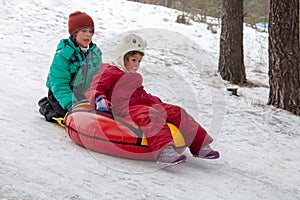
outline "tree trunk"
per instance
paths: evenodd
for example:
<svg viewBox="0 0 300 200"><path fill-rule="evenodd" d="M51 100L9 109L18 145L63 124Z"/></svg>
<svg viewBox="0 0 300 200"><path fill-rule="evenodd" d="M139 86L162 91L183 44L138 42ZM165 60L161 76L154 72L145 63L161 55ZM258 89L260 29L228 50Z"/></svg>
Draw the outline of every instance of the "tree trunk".
<svg viewBox="0 0 300 200"><path fill-rule="evenodd" d="M268 104L287 110L300 116L300 67L299 63L300 59L299 46L299 0L290 0L286 1L278 0L271 0L270 6L269 27L269 77L270 91Z"/></svg>
<svg viewBox="0 0 300 200"><path fill-rule="evenodd" d="M243 46L243 0L222 0L222 21L221 30L220 45L219 66L218 70L219 70L221 77L225 80L232 82L234 84L238 84L242 83L246 81L246 75L244 63Z"/></svg>
<svg viewBox="0 0 300 200"><path fill-rule="evenodd" d="M222 0L222 22L220 42L219 70L220 74L223 79L231 82L234 84L238 84L242 83L246 81L246 75L244 61L243 38L243 12L244 8L243 5L243 1L239 0Z"/></svg>

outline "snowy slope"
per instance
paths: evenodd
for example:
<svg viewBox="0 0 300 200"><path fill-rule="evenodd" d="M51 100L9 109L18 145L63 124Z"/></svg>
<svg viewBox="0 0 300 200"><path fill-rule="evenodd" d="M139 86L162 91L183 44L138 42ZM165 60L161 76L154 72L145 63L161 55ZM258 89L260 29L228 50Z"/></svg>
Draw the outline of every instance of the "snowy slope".
<svg viewBox="0 0 300 200"><path fill-rule="evenodd" d="M244 33L245 51L245 61L248 79L262 87L238 88L239 97L231 95L226 89L229 85L218 76L217 70L219 34L211 34L206 28L205 24L194 23L189 26L173 23L179 12L167 8L124 1L111 1L107 0L89 1L72 0L68 1L50 0L18 0L12 1L2 0L0 4L0 39L1 69L0 90L1 94L0 115L0 200L69 199L77 200L106 199L185 199L189 200L208 199L212 200L237 199L300 199L299 183L300 179L300 118L284 111L266 105L268 96L267 55L267 35L245 27ZM215 140L212 146L221 152L221 159L212 161L192 158L189 152L184 153L190 158L186 163L165 168L152 162L138 161L119 158L88 151L73 143L62 128L50 123L46 123L37 111L36 101L46 94L45 80L58 42L62 37L67 37L67 20L69 13L78 10L85 11L94 18L96 29L94 40L102 49L105 61L109 61L113 48L120 36L129 31L137 32L145 37L149 44L142 66L141 72L145 78L145 85L149 92L159 96L165 101L183 106L205 127Z"/></svg>

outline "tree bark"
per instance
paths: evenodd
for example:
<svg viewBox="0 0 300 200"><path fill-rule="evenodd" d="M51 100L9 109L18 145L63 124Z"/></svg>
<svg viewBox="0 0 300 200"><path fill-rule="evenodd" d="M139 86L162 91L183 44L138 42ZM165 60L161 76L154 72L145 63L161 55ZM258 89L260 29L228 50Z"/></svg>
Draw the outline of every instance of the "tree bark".
<svg viewBox="0 0 300 200"><path fill-rule="evenodd" d="M300 116L300 67L299 63L300 59L299 46L299 0L291 0L287 1L277 0L271 0L270 4L269 27L269 78L270 90L268 104L287 110Z"/></svg>
<svg viewBox="0 0 300 200"><path fill-rule="evenodd" d="M234 84L238 84L242 83L246 81L246 75L244 63L243 44L243 0L222 0L222 22L221 29L220 46L219 65L218 69L222 78L233 83Z"/></svg>

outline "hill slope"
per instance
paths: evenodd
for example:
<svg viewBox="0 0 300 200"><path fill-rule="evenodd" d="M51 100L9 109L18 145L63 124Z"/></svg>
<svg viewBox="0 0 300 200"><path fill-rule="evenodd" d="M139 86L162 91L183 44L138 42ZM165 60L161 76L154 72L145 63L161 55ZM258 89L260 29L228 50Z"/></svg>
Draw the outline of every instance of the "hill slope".
<svg viewBox="0 0 300 200"><path fill-rule="evenodd" d="M235 199L299 199L300 190L297 186L299 182L300 139L299 138L300 118L265 105L268 95L268 87L238 88L239 97L233 96L226 91L227 83L221 80L217 73L218 48L219 36L210 34L205 25L195 23L189 26L173 23L178 11L161 7L124 1L111 1L105 0L94 2L90 1L83 3L79 0L69 2L54 0L35 0L17 1L2 1L0 8L1 73L0 138L0 199L75 199L79 200L104 199L206 199L214 200ZM145 78L145 87L154 94L161 96L164 101L182 105L202 124L215 139L213 147L221 152L221 159L213 161L194 159L187 150L188 162L180 165L164 168L154 163L117 158L85 150L72 142L62 128L44 121L37 111L36 101L46 94L45 79L59 39L67 36L67 15L76 10L86 11L94 18L96 26L94 40L101 48L104 54L104 60L108 61L117 39L126 31L136 31L148 40L147 54L143 62L141 72ZM268 85L266 55L267 35L245 28L245 57L248 79L263 85Z"/></svg>

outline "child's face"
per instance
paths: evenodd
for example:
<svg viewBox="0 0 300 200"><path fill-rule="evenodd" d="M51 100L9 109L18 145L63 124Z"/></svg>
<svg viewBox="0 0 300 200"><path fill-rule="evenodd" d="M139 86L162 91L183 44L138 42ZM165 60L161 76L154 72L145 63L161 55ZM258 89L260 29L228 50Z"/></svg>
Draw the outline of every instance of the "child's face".
<svg viewBox="0 0 300 200"><path fill-rule="evenodd" d="M140 53L135 53L137 54L134 54L128 57L129 58L125 60L124 64L126 69L131 73L136 73L139 68L140 64L141 61L143 57Z"/></svg>
<svg viewBox="0 0 300 200"><path fill-rule="evenodd" d="M78 45L84 48L88 47L88 46L92 40L93 32L94 31L90 28L86 28L82 29L76 33L76 41Z"/></svg>

